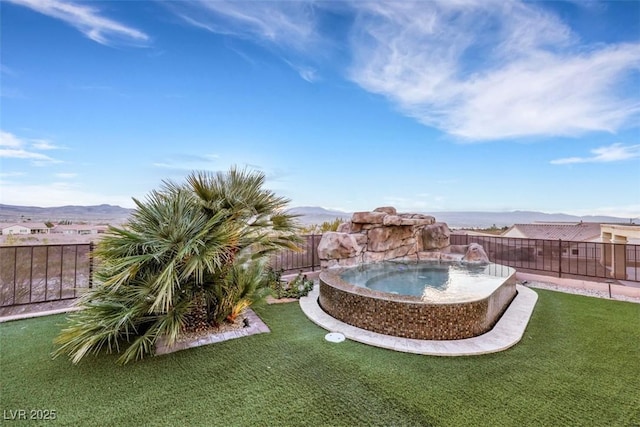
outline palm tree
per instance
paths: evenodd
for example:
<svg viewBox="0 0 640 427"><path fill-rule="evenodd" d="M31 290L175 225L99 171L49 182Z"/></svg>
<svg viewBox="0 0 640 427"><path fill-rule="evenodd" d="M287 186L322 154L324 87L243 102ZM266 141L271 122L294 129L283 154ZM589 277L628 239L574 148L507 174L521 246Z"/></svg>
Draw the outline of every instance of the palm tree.
<svg viewBox="0 0 640 427"><path fill-rule="evenodd" d="M255 300L266 284L263 266L269 253L283 249L297 250L299 241L294 216L284 213L288 200L264 188L265 174L232 168L227 173L194 172L188 176L185 183L164 182L160 190L153 190L144 201L134 200L137 208L123 228L110 227L108 235L99 242L95 253L100 262L96 277L98 285L80 299L82 310L68 315L68 323L54 342L60 345L53 357L66 354L76 364L89 352L96 353L103 349L120 352L120 347L126 347L118 361L125 363L153 353L156 340L163 335L170 346L185 332L218 324L235 315Z"/></svg>

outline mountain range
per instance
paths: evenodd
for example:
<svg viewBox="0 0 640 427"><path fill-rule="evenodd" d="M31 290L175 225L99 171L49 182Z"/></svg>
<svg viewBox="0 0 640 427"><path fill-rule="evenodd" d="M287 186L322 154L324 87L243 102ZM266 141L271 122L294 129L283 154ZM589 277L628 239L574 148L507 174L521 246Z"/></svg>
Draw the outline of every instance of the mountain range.
<svg viewBox="0 0 640 427"><path fill-rule="evenodd" d="M435 217L437 221L446 223L452 228L488 228L494 226L501 228L515 224L525 224L537 222L572 222L623 223L627 224L631 223L630 219L610 216L578 216L561 213L546 213L535 211L520 211L498 212L476 211L435 211L433 212L421 212ZM300 215L299 221L305 225L316 224L341 218L347 220L351 217L352 213L335 210L330 210L319 207L293 207L289 212Z"/></svg>
<svg viewBox="0 0 640 427"><path fill-rule="evenodd" d="M105 204L90 206L81 206L71 205L55 207L17 206L13 205L0 204L0 222L47 221L56 222L64 220L73 221L103 222L112 223L119 223L124 222L134 209L129 209L118 206Z"/></svg>
<svg viewBox="0 0 640 427"><path fill-rule="evenodd" d="M538 222L568 222L631 223L630 219L610 216L578 216L559 213L546 213L533 211L488 212L484 211L435 211L426 213L432 215L440 222L445 222L452 228L485 228L494 226L499 227ZM45 221L57 222L62 220L113 223L123 223L134 210L106 204L91 206L73 206L47 207L19 206L0 204L0 222ZM332 221L338 218L347 220L351 217L352 212L305 206L292 208L287 212L298 215L298 221L304 225L320 224L326 221Z"/></svg>

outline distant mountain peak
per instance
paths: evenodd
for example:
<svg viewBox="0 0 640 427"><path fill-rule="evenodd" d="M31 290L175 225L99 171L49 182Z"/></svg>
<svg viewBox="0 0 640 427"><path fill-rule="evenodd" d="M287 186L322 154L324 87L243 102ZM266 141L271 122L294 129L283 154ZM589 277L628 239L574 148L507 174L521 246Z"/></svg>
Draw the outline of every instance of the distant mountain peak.
<svg viewBox="0 0 640 427"><path fill-rule="evenodd" d="M134 210L114 205L105 204L88 206L72 205L53 207L20 206L0 204L0 221L17 221L26 218L31 220L54 221L66 220L79 221L121 222L127 218Z"/></svg>

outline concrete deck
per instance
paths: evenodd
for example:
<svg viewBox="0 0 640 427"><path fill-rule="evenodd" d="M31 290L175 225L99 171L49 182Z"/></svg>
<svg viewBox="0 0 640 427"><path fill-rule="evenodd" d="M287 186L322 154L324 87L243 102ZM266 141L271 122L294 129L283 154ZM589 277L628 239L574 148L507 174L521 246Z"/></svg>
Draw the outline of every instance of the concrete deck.
<svg viewBox="0 0 640 427"><path fill-rule="evenodd" d="M309 295L300 299L301 309L310 320L319 326L331 332L340 332L348 339L370 345L397 351L427 355L444 356L460 356L477 355L497 352L505 350L519 342L523 335L538 298L537 293L523 285L516 285L517 295L501 318L491 331L476 337L458 340L422 340L402 338L380 334L355 327L340 321L330 316L322 310L318 303L319 287L317 284Z"/></svg>

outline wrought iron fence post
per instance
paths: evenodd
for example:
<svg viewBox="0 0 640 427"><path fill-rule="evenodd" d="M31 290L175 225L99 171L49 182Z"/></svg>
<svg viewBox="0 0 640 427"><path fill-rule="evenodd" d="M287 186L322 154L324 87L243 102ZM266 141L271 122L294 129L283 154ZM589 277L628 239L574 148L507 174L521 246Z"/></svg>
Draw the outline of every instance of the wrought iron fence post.
<svg viewBox="0 0 640 427"><path fill-rule="evenodd" d="M559 278L562 277L562 240L560 239L558 240L559 244L558 257L559 263L558 276Z"/></svg>
<svg viewBox="0 0 640 427"><path fill-rule="evenodd" d="M89 244L89 280L88 287L91 288L93 287L93 258L94 246L95 246L93 241L92 240Z"/></svg>
<svg viewBox="0 0 640 427"><path fill-rule="evenodd" d="M29 278L29 303L31 303L33 298L32 299L33 291L33 264L34 250L34 246L30 246L30 257Z"/></svg>
<svg viewBox="0 0 640 427"><path fill-rule="evenodd" d="M13 274L13 304L16 304L16 292L17 272L17 253L18 247L14 247ZM31 299L31 294L30 296L30 301Z"/></svg>
<svg viewBox="0 0 640 427"><path fill-rule="evenodd" d="M45 246L46 250L45 251L45 278L44 301L48 301L48 277L49 273L48 269L49 261L49 255L50 251L49 250L49 245Z"/></svg>
<svg viewBox="0 0 640 427"><path fill-rule="evenodd" d="M312 272L316 270L314 270L315 266L315 262L316 254L315 256L316 251L315 238L315 234L311 234L311 241L312 239L311 246L312 251L311 262L311 268Z"/></svg>

